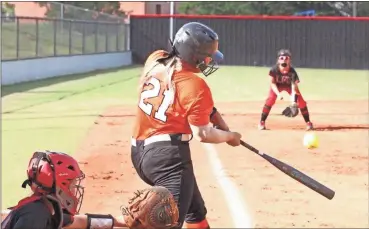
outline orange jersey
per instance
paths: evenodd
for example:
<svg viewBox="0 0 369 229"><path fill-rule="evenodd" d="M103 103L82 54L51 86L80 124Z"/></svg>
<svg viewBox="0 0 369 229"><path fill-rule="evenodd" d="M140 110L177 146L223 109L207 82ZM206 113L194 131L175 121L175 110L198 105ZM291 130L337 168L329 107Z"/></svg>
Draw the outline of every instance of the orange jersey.
<svg viewBox="0 0 369 229"><path fill-rule="evenodd" d="M172 83L174 86L174 91L169 90L165 79L166 75L160 71L155 74L155 66L149 73L150 78L141 91L136 116L136 120L132 137L138 140L143 140L154 135L179 133L182 134L191 134L192 132L189 124L197 126L207 125L210 121L210 115L214 105L210 89L204 80L192 72L183 67L180 71L175 71L172 77ZM145 64L144 69L151 68L152 63L165 55L165 51L157 51L150 55Z"/></svg>

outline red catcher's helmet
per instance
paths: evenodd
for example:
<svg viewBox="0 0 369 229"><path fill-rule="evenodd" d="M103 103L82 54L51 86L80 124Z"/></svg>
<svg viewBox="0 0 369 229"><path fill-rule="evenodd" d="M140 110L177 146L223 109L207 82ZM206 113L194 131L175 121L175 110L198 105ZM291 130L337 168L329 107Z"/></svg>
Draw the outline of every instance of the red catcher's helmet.
<svg viewBox="0 0 369 229"><path fill-rule="evenodd" d="M47 151L45 152L35 152L30 160L27 170L28 179L21 186L25 188L28 183L36 194L40 194L53 195L60 203L63 209L64 209L73 215L79 212L83 199L84 189L80 182L86 177L80 169L77 161L72 157L64 153Z"/></svg>

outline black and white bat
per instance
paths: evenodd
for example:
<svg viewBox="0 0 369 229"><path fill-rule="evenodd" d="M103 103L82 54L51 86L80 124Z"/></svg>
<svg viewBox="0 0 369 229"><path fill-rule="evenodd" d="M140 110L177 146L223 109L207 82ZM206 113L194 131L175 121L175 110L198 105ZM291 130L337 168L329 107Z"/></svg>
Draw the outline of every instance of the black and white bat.
<svg viewBox="0 0 369 229"><path fill-rule="evenodd" d="M251 151L257 154L266 160L273 165L278 169L287 175L301 183L306 186L330 200L335 196L335 192L329 188L310 177L301 172L289 165L260 151L247 143L241 140L241 145L245 147Z"/></svg>

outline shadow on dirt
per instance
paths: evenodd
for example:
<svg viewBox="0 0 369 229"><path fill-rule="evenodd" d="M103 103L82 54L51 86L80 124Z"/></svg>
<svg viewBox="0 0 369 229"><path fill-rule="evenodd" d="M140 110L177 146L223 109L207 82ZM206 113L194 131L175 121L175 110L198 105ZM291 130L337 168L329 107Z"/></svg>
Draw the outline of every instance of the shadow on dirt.
<svg viewBox="0 0 369 229"><path fill-rule="evenodd" d="M345 126L319 126L314 128L315 131L328 131L345 130L369 130L369 126L367 125L347 125Z"/></svg>

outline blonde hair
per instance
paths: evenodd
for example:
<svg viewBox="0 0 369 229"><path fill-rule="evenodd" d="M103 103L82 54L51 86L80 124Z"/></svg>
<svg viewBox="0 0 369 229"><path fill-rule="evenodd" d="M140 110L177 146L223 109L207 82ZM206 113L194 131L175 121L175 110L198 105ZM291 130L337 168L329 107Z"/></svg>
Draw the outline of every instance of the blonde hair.
<svg viewBox="0 0 369 229"><path fill-rule="evenodd" d="M174 102L175 86L173 82L172 81L174 73L180 69L181 65L179 59L175 56L171 57L167 56L163 58L169 58L161 62L160 60L154 61L149 65L144 67L144 69L140 77L139 83L139 87L138 89L140 94L142 92L143 88L155 74L160 73L165 74L164 79L164 83L166 86L166 90L168 90L170 94L171 98L171 104Z"/></svg>

